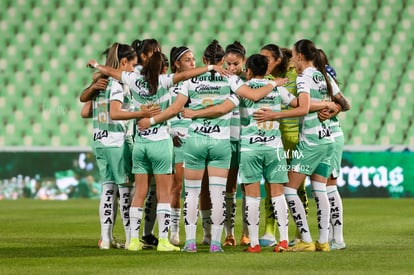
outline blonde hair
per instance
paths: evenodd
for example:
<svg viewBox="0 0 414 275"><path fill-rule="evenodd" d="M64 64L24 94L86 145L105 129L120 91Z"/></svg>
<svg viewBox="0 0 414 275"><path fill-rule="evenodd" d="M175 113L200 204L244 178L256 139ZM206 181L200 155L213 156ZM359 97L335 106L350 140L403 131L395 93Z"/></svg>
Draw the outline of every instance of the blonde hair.
<svg viewBox="0 0 414 275"><path fill-rule="evenodd" d="M131 60L135 57L137 56L137 55L134 49L130 46L126 44L114 43L111 47L106 50L105 50L104 54L106 54L107 59L105 65L113 68L118 69L120 65L120 60L123 58L127 58L127 60Z"/></svg>

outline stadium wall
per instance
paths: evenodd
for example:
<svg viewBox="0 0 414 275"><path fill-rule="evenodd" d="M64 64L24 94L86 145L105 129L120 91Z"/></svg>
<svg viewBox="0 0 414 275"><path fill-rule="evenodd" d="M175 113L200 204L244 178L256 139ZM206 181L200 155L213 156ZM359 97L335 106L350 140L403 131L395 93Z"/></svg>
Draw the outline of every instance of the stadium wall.
<svg viewBox="0 0 414 275"><path fill-rule="evenodd" d="M89 147L4 147L0 152L0 199L34 198L38 188L46 185L54 195L66 194L67 198L94 197L89 189L99 184L99 173L96 166L95 158ZM339 191L343 197L387 197L398 198L414 196L414 166L414 148L409 146L346 146L343 154L342 167L338 182ZM309 180L307 186L309 190Z"/></svg>

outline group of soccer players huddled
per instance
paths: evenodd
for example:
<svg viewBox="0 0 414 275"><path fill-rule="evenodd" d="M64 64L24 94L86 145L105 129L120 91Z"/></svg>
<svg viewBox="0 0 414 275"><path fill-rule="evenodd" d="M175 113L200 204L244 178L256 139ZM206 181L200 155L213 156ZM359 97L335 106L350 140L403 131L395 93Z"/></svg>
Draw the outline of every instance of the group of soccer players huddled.
<svg viewBox="0 0 414 275"><path fill-rule="evenodd" d="M350 109L350 105L339 89L335 71L329 64L324 52L307 39L298 40L291 49L268 43L255 54L247 56L245 47L238 41L224 47L215 39L206 47L202 57L203 66L197 66L192 50L185 46L173 46L167 58L156 39L134 40L131 45L116 43L104 51L105 66L94 60L88 61L87 66L94 69L91 83L79 96L84 104L81 113L82 117L93 119L93 148L103 187L99 208L101 228L100 248L122 247L131 251L154 248L158 251L197 252L197 245L208 245L211 253L222 252L224 246L246 246L244 252L259 253L262 247L273 247L273 252L324 251L344 249L342 202L336 184L341 162L344 140L337 115ZM308 224L308 201L304 181L309 176L317 208L318 238L314 243ZM240 240L235 239L236 193L238 183L242 194L242 225ZM125 232L125 243L118 242L112 234L118 207ZM265 232L259 238L261 184L265 184ZM296 235L289 240L288 228L289 212L296 225ZM197 222L200 214L204 239L197 240ZM180 242L180 221L185 227L185 241ZM158 220L158 237L154 233L154 225ZM181 205L182 191L185 199Z"/></svg>

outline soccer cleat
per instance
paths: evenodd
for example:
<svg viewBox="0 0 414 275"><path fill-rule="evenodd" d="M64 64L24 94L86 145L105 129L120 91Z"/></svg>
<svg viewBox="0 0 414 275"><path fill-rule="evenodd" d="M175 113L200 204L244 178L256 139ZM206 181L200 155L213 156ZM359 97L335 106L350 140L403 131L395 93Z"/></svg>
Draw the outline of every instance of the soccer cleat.
<svg viewBox="0 0 414 275"><path fill-rule="evenodd" d="M203 245L210 245L211 243L211 235L205 235L202 242Z"/></svg>
<svg viewBox="0 0 414 275"><path fill-rule="evenodd" d="M141 241L137 238L131 238L130 242L128 246L128 250L131 251L137 251L142 250L143 245Z"/></svg>
<svg viewBox="0 0 414 275"><path fill-rule="evenodd" d="M330 251L330 246L328 242L323 243L319 243L317 240L315 245L316 251L319 251L326 252Z"/></svg>
<svg viewBox="0 0 414 275"><path fill-rule="evenodd" d="M330 245L330 250L342 250L346 248L346 246L345 242L339 243L338 244L335 240L331 240Z"/></svg>
<svg viewBox="0 0 414 275"><path fill-rule="evenodd" d="M101 249L107 250L111 248L111 243L109 241L105 241L99 240L98 243L98 247Z"/></svg>
<svg viewBox="0 0 414 275"><path fill-rule="evenodd" d="M179 245L180 242L179 237L179 233L177 232L173 232L175 233L171 233L170 239L170 243L174 245Z"/></svg>
<svg viewBox="0 0 414 275"><path fill-rule="evenodd" d="M167 238L160 238L157 247L157 251L165 252L176 251L180 251L180 248L177 246L172 245Z"/></svg>
<svg viewBox="0 0 414 275"><path fill-rule="evenodd" d="M243 234L240 240L240 245L243 246L248 246L250 243L250 238L248 236L244 235Z"/></svg>
<svg viewBox="0 0 414 275"><path fill-rule="evenodd" d="M223 241L223 246L236 246L236 241L234 237L232 236L227 236L224 242Z"/></svg>
<svg viewBox="0 0 414 275"><path fill-rule="evenodd" d="M125 244L119 243L116 239L115 237L114 237L111 242L103 242L102 239L99 239L98 242L98 247L101 249L120 248L125 248Z"/></svg>
<svg viewBox="0 0 414 275"><path fill-rule="evenodd" d="M289 240L288 246L291 247L295 245L300 242L301 242L301 239L300 238L296 238L294 239L290 241Z"/></svg>
<svg viewBox="0 0 414 275"><path fill-rule="evenodd" d="M221 247L220 245L212 244L210 246L209 252L212 253L224 252L224 251Z"/></svg>
<svg viewBox="0 0 414 275"><path fill-rule="evenodd" d="M114 236L111 242L111 246L112 248L116 248L120 249L120 248L124 249L125 248L125 244L118 242Z"/></svg>
<svg viewBox="0 0 414 275"><path fill-rule="evenodd" d="M287 240L282 240L284 241L281 241L277 244L273 250L273 252L277 252L280 253L288 250L289 248Z"/></svg>
<svg viewBox="0 0 414 275"><path fill-rule="evenodd" d="M158 240L153 234L149 234L151 235L143 236L141 241L143 245L143 248L146 249L154 248L158 246Z"/></svg>
<svg viewBox="0 0 414 275"><path fill-rule="evenodd" d="M309 242L298 241L294 246L290 247L288 251L293 252L312 252L316 250L315 246L316 245L312 242L307 243Z"/></svg>
<svg viewBox="0 0 414 275"><path fill-rule="evenodd" d="M193 253L197 252L197 250L196 243L193 241L189 241L191 242L186 242L183 249L181 250L184 252L188 252Z"/></svg>
<svg viewBox="0 0 414 275"><path fill-rule="evenodd" d="M244 252L255 253L259 253L261 252L261 248L260 245L256 245L253 247L250 246L248 247L243 250Z"/></svg>
<svg viewBox="0 0 414 275"><path fill-rule="evenodd" d="M268 247L275 246L276 244L275 236L267 233L266 234L262 236L259 240L259 242L260 246L264 247Z"/></svg>

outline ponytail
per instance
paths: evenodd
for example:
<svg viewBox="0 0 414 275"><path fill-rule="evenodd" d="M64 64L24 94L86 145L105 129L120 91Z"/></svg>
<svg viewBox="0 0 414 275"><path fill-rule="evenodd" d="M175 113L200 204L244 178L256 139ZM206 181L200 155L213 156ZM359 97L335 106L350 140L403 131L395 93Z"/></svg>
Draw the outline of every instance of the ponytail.
<svg viewBox="0 0 414 275"><path fill-rule="evenodd" d="M144 77L144 79L148 84L149 95L154 95L157 91L158 90L159 78L163 68L163 60L162 53L160 52L154 52L150 59L148 61L146 65L145 64L141 72L141 73Z"/></svg>
<svg viewBox="0 0 414 275"><path fill-rule="evenodd" d="M314 66L316 67L318 71L320 71L323 75L326 81L327 85L328 94L330 99L332 100L333 98L333 91L331 82L326 69L326 61L323 57L321 52L323 51L320 49L316 49L313 61Z"/></svg>
<svg viewBox="0 0 414 275"><path fill-rule="evenodd" d="M219 63L223 58L225 54L224 50L217 40L213 40L207 47L205 50L204 55L205 58L209 64L210 65L215 65ZM211 71L212 78L214 78L215 72L216 71Z"/></svg>

